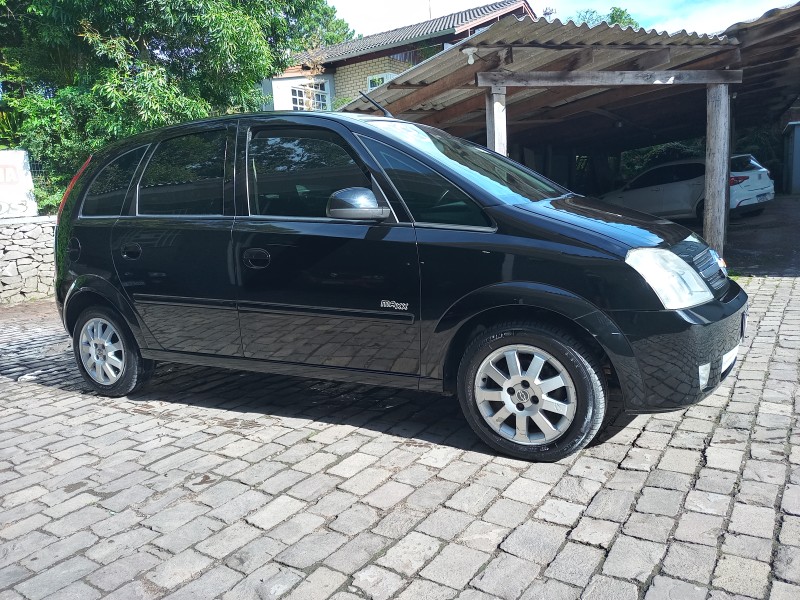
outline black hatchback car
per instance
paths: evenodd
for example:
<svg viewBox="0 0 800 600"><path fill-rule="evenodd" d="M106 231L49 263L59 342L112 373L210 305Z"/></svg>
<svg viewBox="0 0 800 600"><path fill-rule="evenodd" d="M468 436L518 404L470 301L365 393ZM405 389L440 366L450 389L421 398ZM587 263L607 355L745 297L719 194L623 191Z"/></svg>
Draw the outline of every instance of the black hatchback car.
<svg viewBox="0 0 800 600"><path fill-rule="evenodd" d="M578 196L505 157L432 128L388 118L293 112L230 116L161 129L130 138L91 157L74 178L61 205L56 237L57 303L83 377L101 395L122 396L133 392L152 375L155 361L170 361L455 393L468 423L487 444L502 452L531 460L556 460L585 446L598 432L606 410L608 382L620 385L627 410L637 412L670 411L697 402L710 393L732 369L746 322L747 294L727 276L723 262L702 240L680 225Z"/></svg>

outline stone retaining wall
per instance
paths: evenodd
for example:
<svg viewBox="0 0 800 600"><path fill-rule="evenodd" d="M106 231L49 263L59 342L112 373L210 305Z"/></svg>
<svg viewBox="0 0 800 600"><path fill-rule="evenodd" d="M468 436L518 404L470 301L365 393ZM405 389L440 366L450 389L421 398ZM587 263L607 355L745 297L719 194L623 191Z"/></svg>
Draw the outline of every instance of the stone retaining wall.
<svg viewBox="0 0 800 600"><path fill-rule="evenodd" d="M54 261L53 257L55 217L26 217L7 219L0 219L0 304L13 304L27 300L47 297L53 294Z"/></svg>

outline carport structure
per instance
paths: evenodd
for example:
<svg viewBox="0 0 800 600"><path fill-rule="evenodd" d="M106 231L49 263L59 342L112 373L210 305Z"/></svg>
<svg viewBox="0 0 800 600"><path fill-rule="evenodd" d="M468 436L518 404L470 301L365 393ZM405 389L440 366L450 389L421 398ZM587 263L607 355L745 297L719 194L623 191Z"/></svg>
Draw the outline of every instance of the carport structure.
<svg viewBox="0 0 800 600"><path fill-rule="evenodd" d="M370 97L400 118L433 125L474 140L537 168L553 178L569 184L573 178L576 153L610 155L624 150L707 134L705 213L706 240L722 251L728 192L732 93L743 97L732 104L739 127L778 116L800 92L796 55L800 39L800 4L788 9L772 11L753 23L734 25L722 36L707 36L681 32L670 34L600 24L595 26L508 17L409 70L370 93ZM364 100L353 101L342 110L371 113L375 109Z"/></svg>

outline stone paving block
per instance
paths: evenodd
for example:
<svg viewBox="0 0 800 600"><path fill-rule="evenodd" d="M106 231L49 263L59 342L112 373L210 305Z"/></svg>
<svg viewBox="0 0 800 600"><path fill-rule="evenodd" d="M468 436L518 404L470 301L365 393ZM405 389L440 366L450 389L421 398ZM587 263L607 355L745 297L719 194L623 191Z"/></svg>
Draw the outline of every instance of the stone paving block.
<svg viewBox="0 0 800 600"><path fill-rule="evenodd" d="M465 529L473 519L470 515L449 509L445 508L441 508L429 516L417 526L418 530L429 535L447 540L451 540Z"/></svg>
<svg viewBox="0 0 800 600"><path fill-rule="evenodd" d="M587 517L583 517L575 528L570 532L570 538L583 543L608 548L619 529L620 525L614 522L595 519Z"/></svg>
<svg viewBox="0 0 800 600"><path fill-rule="evenodd" d="M744 480L739 483L739 490L735 497L735 501L739 503L772 508L775 506L780 489L778 485L749 480Z"/></svg>
<svg viewBox="0 0 800 600"><path fill-rule="evenodd" d="M171 589L196 576L214 562L212 559L192 549L187 549L159 565L147 573L145 577L162 588Z"/></svg>
<svg viewBox="0 0 800 600"><path fill-rule="evenodd" d="M398 503L415 491L412 486L394 481L388 481L363 498L363 502L382 510L386 510Z"/></svg>
<svg viewBox="0 0 800 600"><path fill-rule="evenodd" d="M731 517L730 523L728 527L729 531L759 537L771 539L773 536L773 532L775 524L775 511L771 508L752 506L738 503L734 505Z"/></svg>
<svg viewBox="0 0 800 600"><path fill-rule="evenodd" d="M669 448L664 453L658 465L659 469L687 474L694 474L701 461L701 453L697 451L681 449Z"/></svg>
<svg viewBox="0 0 800 600"><path fill-rule="evenodd" d="M422 599L429 600L449 600L455 597L457 592L454 589L425 580L413 580L410 584L397 598L397 600L418 600ZM355 596L352 600L356 600Z"/></svg>
<svg viewBox="0 0 800 600"><path fill-rule="evenodd" d="M526 504L505 498L500 498L483 514L483 520L499 525L512 528L517 526L526 520L530 511L530 506Z"/></svg>
<svg viewBox="0 0 800 600"><path fill-rule="evenodd" d="M639 596L638 589L634 584L603 575L595 575L590 582L582 596L588 600L638 600Z"/></svg>
<svg viewBox="0 0 800 600"><path fill-rule="evenodd" d="M224 561L224 565L248 575L252 573L264 565L286 548L286 545L265 535L254 540L230 554Z"/></svg>
<svg viewBox="0 0 800 600"><path fill-rule="evenodd" d="M196 545L196 549L204 553L217 559L221 559L229 554L262 534L261 530L244 522L240 521L221 530Z"/></svg>
<svg viewBox="0 0 800 600"><path fill-rule="evenodd" d="M248 522L261 528L261 529L268 530L299 511L305 507L306 503L288 496L279 496L261 509L247 518Z"/></svg>
<svg viewBox="0 0 800 600"><path fill-rule="evenodd" d="M735 484L738 476L734 473L706 468L702 468L697 481L696 488L699 490L728 495L732 493Z"/></svg>
<svg viewBox="0 0 800 600"><path fill-rule="evenodd" d="M345 575L324 567L319 567L287 596L287 600L324 600L344 584L347 578Z"/></svg>
<svg viewBox="0 0 800 600"><path fill-rule="evenodd" d="M687 600L705 600L708 591L707 588L698 586L679 580L661 576L656 576L654 579L645 596L645 600L672 600L676 599Z"/></svg>
<svg viewBox="0 0 800 600"><path fill-rule="evenodd" d="M147 552L138 552L119 559L93 572L86 578L89 583L107 592L114 590L126 583L135 579L139 574L152 568L162 561L156 556Z"/></svg>
<svg viewBox="0 0 800 600"><path fill-rule="evenodd" d="M323 531L317 531L306 536L296 543L287 548L275 557L275 561L300 569L305 569L328 557L347 541L346 537L339 533Z"/></svg>
<svg viewBox="0 0 800 600"><path fill-rule="evenodd" d="M458 536L457 541L475 549L491 553L495 551L509 532L509 528L500 526L480 520L475 520Z"/></svg>
<svg viewBox="0 0 800 600"><path fill-rule="evenodd" d="M683 492L652 487L645 487L637 502L636 507L637 512L675 517L680 511L684 496Z"/></svg>
<svg viewBox="0 0 800 600"><path fill-rule="evenodd" d="M717 558L716 548L696 544L680 543L675 543L670 546L663 564L664 573L706 585L710 583L711 577Z"/></svg>
<svg viewBox="0 0 800 600"><path fill-rule="evenodd" d="M757 538L745 535L739 535L731 533L726 533L723 540L722 551L727 554L764 562L770 562L772 554L772 541L764 538Z"/></svg>
<svg viewBox="0 0 800 600"><path fill-rule="evenodd" d="M411 494L406 500L406 505L411 508L426 511L437 508L459 489L458 483L435 479L428 482Z"/></svg>
<svg viewBox="0 0 800 600"><path fill-rule="evenodd" d="M784 516L780 532L779 539L780 543L788 545L800 546L800 517L789 516Z"/></svg>
<svg viewBox="0 0 800 600"><path fill-rule="evenodd" d="M365 566L373 557L379 553L390 543L389 539L367 532L363 532L348 542L332 554L325 560L325 564L335 570L350 574Z"/></svg>
<svg viewBox="0 0 800 600"><path fill-rule="evenodd" d="M680 516L675 534L676 539L684 541L702 544L710 546L717 546L718 538L722 535L723 518L718 516L708 515L698 513L688 512Z"/></svg>
<svg viewBox="0 0 800 600"><path fill-rule="evenodd" d="M472 484L462 488L451 497L445 504L447 507L474 515L480 514L498 495L498 491L494 488L477 484Z"/></svg>
<svg viewBox="0 0 800 600"><path fill-rule="evenodd" d="M624 522L630 512L635 499L634 492L619 490L612 490L602 489L594 498L585 511L585 515L594 518L619 522Z"/></svg>
<svg viewBox="0 0 800 600"><path fill-rule="evenodd" d="M548 577L555 579L580 587L586 587L605 556L603 551L598 549L573 543L567 543L547 569L544 574Z"/></svg>
<svg viewBox="0 0 800 600"><path fill-rule="evenodd" d="M532 584L520 598L520 600L539 600L543 599L552 600L577 600L581 592L580 590L556 580L541 578L535 580Z"/></svg>
<svg viewBox="0 0 800 600"><path fill-rule="evenodd" d="M543 565L550 563L555 557L566 538L568 532L567 528L535 521L528 521L511 532L511 533L501 545L502 549L521 558L536 562Z"/></svg>
<svg viewBox="0 0 800 600"><path fill-rule="evenodd" d="M591 501L594 496L602 486L601 483L591 479L580 477L565 476L552 490L552 495L573 502L581 504L586 504Z"/></svg>
<svg viewBox="0 0 800 600"><path fill-rule="evenodd" d="M552 488L552 485L534 481L523 478L514 480L504 491L502 495L513 500L533 506L539 503Z"/></svg>
<svg viewBox="0 0 800 600"><path fill-rule="evenodd" d="M739 472L744 456L744 451L714 447L710 447L705 450L706 462L706 466L710 468L728 471Z"/></svg>
<svg viewBox="0 0 800 600"><path fill-rule="evenodd" d="M690 511L721 516L726 516L730 506L730 498L725 495L695 490L691 490L688 494L685 501L685 508Z"/></svg>
<svg viewBox="0 0 800 600"><path fill-rule="evenodd" d="M391 512L378 523L373 530L374 533L395 539L404 535L423 519L424 513L408 508L401 508Z"/></svg>
<svg viewBox="0 0 800 600"><path fill-rule="evenodd" d="M579 457L573 464L569 471L570 474L579 477L584 477L604 484L614 473L617 469L617 465L613 462L587 457Z"/></svg>
<svg viewBox="0 0 800 600"><path fill-rule="evenodd" d="M515 600L527 589L540 572L541 566L506 553L501 552L498 556L491 561L482 572L471 581L472 586L487 593L504 600Z"/></svg>
<svg viewBox="0 0 800 600"><path fill-rule="evenodd" d="M541 520L569 526L574 525L579 519L584 507L580 505L557 499L547 499L534 514L535 518Z"/></svg>
<svg viewBox="0 0 800 600"><path fill-rule="evenodd" d="M795 584L800 584L800 548L792 546L783 546L778 548L777 555L775 559L775 574L782 579Z"/></svg>
<svg viewBox="0 0 800 600"><path fill-rule="evenodd" d="M486 553L455 544L449 544L420 572L422 576L435 582L458 589L463 588L477 572L492 556Z"/></svg>
<svg viewBox="0 0 800 600"><path fill-rule="evenodd" d="M376 522L379 518L378 511L374 508L359 503L352 506L339 515L335 520L330 523L330 528L336 531L349 535L354 535L368 528Z"/></svg>
<svg viewBox="0 0 800 600"><path fill-rule="evenodd" d="M439 550L442 544L439 540L418 532L411 532L400 540L376 561L377 564L391 569L409 577L418 572Z"/></svg>
<svg viewBox="0 0 800 600"><path fill-rule="evenodd" d="M793 515L800 515L800 485L787 485L784 491L781 507L783 512Z"/></svg>
<svg viewBox="0 0 800 600"><path fill-rule="evenodd" d="M392 596L403 586L405 582L400 576L385 569L371 565L357 572L353 577L353 586L362 590L367 597L376 600L387 600Z"/></svg>
<svg viewBox="0 0 800 600"><path fill-rule="evenodd" d="M164 600L212 600L231 588L242 578L241 574L224 566L217 566L201 575L198 579L194 580L168 596Z"/></svg>
<svg viewBox="0 0 800 600"><path fill-rule="evenodd" d="M769 600L794 600L800 596L800 586L793 585L778 581L773 581L771 590Z"/></svg>
<svg viewBox="0 0 800 600"><path fill-rule="evenodd" d="M620 470L615 473L611 479L605 486L610 489L634 492L639 492L643 487L648 476L645 472Z"/></svg>
<svg viewBox="0 0 800 600"><path fill-rule="evenodd" d="M723 554L717 564L714 574L712 585L718 587L735 594L741 594L756 598L763 597L767 588L770 569L768 564L744 558Z"/></svg>
<svg viewBox="0 0 800 600"><path fill-rule="evenodd" d="M647 580L664 555L666 549L666 545L620 535L610 549L608 556L603 566L603 573L607 575L637 580L643 582Z"/></svg>

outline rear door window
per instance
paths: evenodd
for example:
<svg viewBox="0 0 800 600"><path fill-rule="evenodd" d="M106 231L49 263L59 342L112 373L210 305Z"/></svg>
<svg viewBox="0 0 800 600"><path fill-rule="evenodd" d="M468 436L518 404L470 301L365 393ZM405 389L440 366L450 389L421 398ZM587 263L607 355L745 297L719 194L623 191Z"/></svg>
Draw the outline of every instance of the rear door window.
<svg viewBox="0 0 800 600"><path fill-rule="evenodd" d="M369 138L362 138L364 143L384 170L409 210L414 220L420 223L486 227L492 225L481 208L462 190L430 168L406 154L387 145Z"/></svg>
<svg viewBox="0 0 800 600"><path fill-rule="evenodd" d="M673 181L672 167L658 167L644 173L635 179L633 181L629 187L629 189L637 189L659 185L668 183Z"/></svg>
<svg viewBox="0 0 800 600"><path fill-rule="evenodd" d="M110 162L95 176L86 193L81 212L81 216L119 216L132 179L147 147L143 146L125 153Z"/></svg>
<svg viewBox="0 0 800 600"><path fill-rule="evenodd" d="M366 170L357 159L353 149L337 133L321 128L293 128L289 129L258 130L253 133L248 142L248 178L250 215L321 218L326 217L328 200L334 192L351 187L372 187L371 180Z"/></svg>
<svg viewBox="0 0 800 600"><path fill-rule="evenodd" d="M138 196L138 215L223 215L223 190L227 132L224 128L171 138L161 142L153 154L140 181Z"/></svg>

